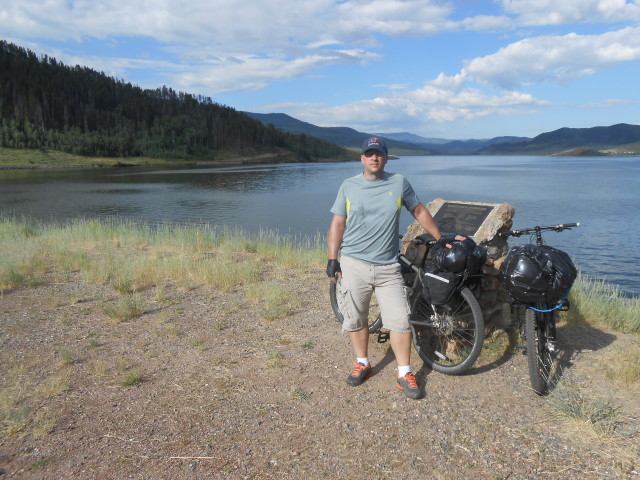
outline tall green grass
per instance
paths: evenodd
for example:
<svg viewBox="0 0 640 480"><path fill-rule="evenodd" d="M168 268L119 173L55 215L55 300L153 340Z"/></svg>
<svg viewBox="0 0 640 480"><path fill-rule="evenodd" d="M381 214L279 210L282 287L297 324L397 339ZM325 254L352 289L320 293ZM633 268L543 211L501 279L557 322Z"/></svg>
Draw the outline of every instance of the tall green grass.
<svg viewBox="0 0 640 480"><path fill-rule="evenodd" d="M45 280L48 274L76 272L89 284L110 284L116 293L126 295L155 286L170 284L188 289L202 286L229 291L237 287L259 281L265 261L302 271L324 267L326 255L325 243L323 238L294 238L273 232L261 232L252 236L239 229L202 225L183 226L166 224L155 226L143 225L121 219L91 220L79 219L61 224L41 222L0 216L0 290L33 285Z"/></svg>
<svg viewBox="0 0 640 480"><path fill-rule="evenodd" d="M588 277L579 273L570 293L569 299L571 303L571 309L564 313L564 319L571 324L587 324L593 326L603 326L619 332L640 334L640 302L638 298L625 296L618 288L604 281Z"/></svg>

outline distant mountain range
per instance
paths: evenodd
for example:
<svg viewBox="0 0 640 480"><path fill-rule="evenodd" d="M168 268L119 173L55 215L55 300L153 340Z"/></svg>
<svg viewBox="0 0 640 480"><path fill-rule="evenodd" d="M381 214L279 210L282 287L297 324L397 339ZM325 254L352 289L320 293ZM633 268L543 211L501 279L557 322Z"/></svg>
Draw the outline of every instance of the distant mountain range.
<svg viewBox="0 0 640 480"><path fill-rule="evenodd" d="M605 127L579 128L562 128L551 132L543 133L533 138L523 137L504 136L486 139L451 140L440 138L427 138L407 132L392 133L362 132L346 127L321 127L301 121L282 113L274 113L266 114L243 112L247 115L269 125L294 133L301 133L332 142L349 149L359 149L363 141L371 135L379 135L386 140L391 153L399 155L471 155L475 154L490 155L603 155L621 154L632 155L640 154L640 125L621 124Z"/></svg>
<svg viewBox="0 0 640 480"><path fill-rule="evenodd" d="M355 149L359 149L364 141L369 137L376 133L364 133L348 127L321 127L305 122L296 119L288 115L281 113L259 114L261 113L242 112L247 115L262 122L264 124L273 126L293 133L309 135L318 138L329 141L346 148ZM440 154L435 149L402 139L396 139L391 136L378 135L384 137L389 148L394 153L400 155L423 155Z"/></svg>
<svg viewBox="0 0 640 480"><path fill-rule="evenodd" d="M640 154L640 125L622 124L617 124L606 127L602 126L589 128L563 128L550 132L541 134L527 141L482 147L477 153L493 155L516 154L546 155L573 154L579 155L598 154Z"/></svg>

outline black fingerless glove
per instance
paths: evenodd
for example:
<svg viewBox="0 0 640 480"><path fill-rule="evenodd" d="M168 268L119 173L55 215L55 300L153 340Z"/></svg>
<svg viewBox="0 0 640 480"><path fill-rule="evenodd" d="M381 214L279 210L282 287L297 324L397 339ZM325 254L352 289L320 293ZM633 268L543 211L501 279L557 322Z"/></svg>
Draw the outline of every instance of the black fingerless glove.
<svg viewBox="0 0 640 480"><path fill-rule="evenodd" d="M455 240L456 233L442 233L442 235L440 239L436 242L438 248L442 248L443 247L447 244L452 244Z"/></svg>
<svg viewBox="0 0 640 480"><path fill-rule="evenodd" d="M327 264L327 268L326 270L328 277L332 278L336 277L338 272L342 272L341 271L340 263L335 259L330 259Z"/></svg>

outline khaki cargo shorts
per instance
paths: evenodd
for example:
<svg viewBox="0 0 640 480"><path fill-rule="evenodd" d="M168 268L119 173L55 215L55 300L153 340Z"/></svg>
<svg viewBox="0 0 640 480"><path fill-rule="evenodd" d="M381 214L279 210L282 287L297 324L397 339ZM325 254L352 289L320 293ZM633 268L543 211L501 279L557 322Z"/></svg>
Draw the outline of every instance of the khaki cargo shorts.
<svg viewBox="0 0 640 480"><path fill-rule="evenodd" d="M356 331L368 325L369 305L374 292L381 312L383 327L390 330L400 332L410 332L409 320L410 308L408 302L400 264L396 263L388 265L374 265L343 255L340 260L342 275L336 291L338 307L344 318L343 331Z"/></svg>

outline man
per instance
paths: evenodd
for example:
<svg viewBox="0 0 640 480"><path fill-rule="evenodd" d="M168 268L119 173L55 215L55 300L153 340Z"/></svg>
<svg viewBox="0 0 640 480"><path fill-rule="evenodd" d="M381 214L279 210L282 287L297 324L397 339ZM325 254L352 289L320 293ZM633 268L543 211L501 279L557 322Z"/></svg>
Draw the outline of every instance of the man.
<svg viewBox="0 0 640 480"><path fill-rule="evenodd" d="M403 391L408 398L416 399L422 397L422 391L411 370L410 359L412 339L409 323L409 305L405 294L398 254L399 220L402 206L408 209L425 231L438 241L442 235L428 210L420 201L407 179L402 175L384 172L388 158L388 150L383 140L378 137L370 137L362 146L360 159L364 169L363 173L343 181L331 211L333 216L328 234L328 254L327 275L335 282L338 275L342 277L337 294L339 308L344 318L343 329L347 331L356 356L355 367L346 382L352 386L360 385L374 373L368 358L368 320L369 304L374 290L379 305L384 327L390 330L390 343L396 359L398 371L396 386Z"/></svg>

